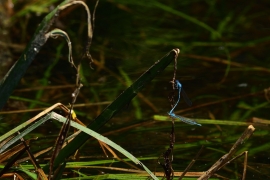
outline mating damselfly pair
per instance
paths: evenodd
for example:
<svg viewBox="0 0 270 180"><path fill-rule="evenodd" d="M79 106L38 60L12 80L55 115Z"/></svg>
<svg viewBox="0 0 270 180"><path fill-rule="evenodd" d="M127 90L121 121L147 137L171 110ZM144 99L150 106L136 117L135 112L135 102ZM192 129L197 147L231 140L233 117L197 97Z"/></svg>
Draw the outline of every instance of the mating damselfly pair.
<svg viewBox="0 0 270 180"><path fill-rule="evenodd" d="M183 97L187 104L190 106L192 105L192 103L188 97L187 96L185 92L182 87L182 84L177 80L175 80L175 85L177 90L178 88L178 98L175 104L172 108L168 113L169 116L175 119L178 119L188 124L192 125L196 125L200 126L202 125L198 123L191 119L187 118L186 118L182 116L177 115L173 112L180 100L180 95L181 93Z"/></svg>

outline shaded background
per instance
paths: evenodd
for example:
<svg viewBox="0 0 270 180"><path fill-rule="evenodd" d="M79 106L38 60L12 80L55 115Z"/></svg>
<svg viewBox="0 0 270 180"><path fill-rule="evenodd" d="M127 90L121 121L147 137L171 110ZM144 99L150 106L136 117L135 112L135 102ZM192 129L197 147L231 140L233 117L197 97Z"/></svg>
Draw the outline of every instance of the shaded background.
<svg viewBox="0 0 270 180"><path fill-rule="evenodd" d="M259 3L242 1L171 1L131 1L109 0L100 2L96 14L94 36L90 52L95 61L91 70L89 62L83 61L82 75L84 86L77 100L77 104L87 103L87 105L74 108L79 119L88 124L112 101L126 88L129 80L133 82L157 60L174 48L179 48L181 53L178 59L177 79L181 81L186 92L194 105L190 108L182 100L177 107L175 112L187 117L199 119L213 119L213 125L206 124L201 127L193 126L180 122L176 123L176 138L173 167L175 171L183 171L199 150L204 145L205 149L190 171L205 171L220 157L225 154L254 118L269 120L269 66L270 14L270 3L264 0ZM147 161L143 161L152 170L163 171L157 163L158 157L165 151L169 144L170 122L153 121L153 115L166 115L171 106L168 97L172 91L171 81L173 74L173 63L167 69L142 90L142 96L137 97L99 131L105 133L112 133L106 136L132 153L137 157L152 157ZM11 114L2 114L1 126L0 130L2 134L37 114L40 110L30 113L24 111L28 109L44 108L58 102L68 105L71 100L71 94L74 90L75 75L67 60L68 50L63 38L48 41L28 70L2 112L22 110ZM18 59L43 17L57 5L60 1L30 1L26 2L20 1L4 1L0 15L3 20L1 26L1 65L5 62L6 66L1 66L1 74ZM265 179L269 177L269 121L254 125L256 129L254 134L236 154L249 150L248 177ZM69 35L73 45L74 59L76 63L80 61L86 41L86 34L87 30L86 17L83 7L74 6L60 13L54 26L65 30ZM34 142L33 149L37 151L41 149L52 145L61 125L55 122L48 122L29 136L34 137L40 137L39 142ZM95 140L90 140L79 153L82 160L107 159ZM224 168L218 173L229 178L239 177L243 168L243 158L240 159ZM226 125L215 125L214 119L243 122L247 122L247 126ZM86 1L92 11L95 1ZM47 154L39 158L46 162ZM127 166L116 162L115 167ZM98 174L99 170L92 171Z"/></svg>

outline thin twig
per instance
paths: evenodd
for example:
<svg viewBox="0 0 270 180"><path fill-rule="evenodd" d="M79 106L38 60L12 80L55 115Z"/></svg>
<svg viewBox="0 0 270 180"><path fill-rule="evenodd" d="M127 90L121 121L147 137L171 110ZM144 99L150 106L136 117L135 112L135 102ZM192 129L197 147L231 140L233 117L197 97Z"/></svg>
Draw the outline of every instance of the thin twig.
<svg viewBox="0 0 270 180"><path fill-rule="evenodd" d="M92 27L92 33L94 33L95 25L95 17L96 11L99 1L100 0L97 0L93 11L92 21L92 25L93 29Z"/></svg>
<svg viewBox="0 0 270 180"><path fill-rule="evenodd" d="M43 108L38 108L30 109L18 110L14 110L10 111L0 112L0 114L16 114L21 113L34 112L43 110L47 110L49 108L45 107ZM106 105L111 104L111 101L103 101L105 102L90 103L74 104L73 108L74 106L74 108L77 107L82 107L95 106ZM65 105L60 106L62 107ZM69 109L67 108L66 108L67 110Z"/></svg>
<svg viewBox="0 0 270 180"><path fill-rule="evenodd" d="M70 124L71 119L75 119L76 118L72 116L73 112L73 108L74 104L76 101L78 94L79 96L80 88L84 85L80 84L75 90L72 94L72 98L71 107L65 123L63 125L59 133L59 137L57 139L55 144L55 148L52 154L52 156L50 162L50 166L49 179L50 179L53 172L54 167L53 166L55 158L57 157L61 149L62 148L67 136L68 132L69 132Z"/></svg>
<svg viewBox="0 0 270 180"><path fill-rule="evenodd" d="M91 44L93 36L93 29L91 21L91 16L90 11L88 7L85 3L86 2L80 1L73 1L60 7L59 10L62 10L72 5L79 4L83 6L84 6L85 9L87 13L87 19L88 31L87 35L88 33L88 38L85 50L85 55L83 56L86 56L90 61L90 67L93 60L89 52L89 51Z"/></svg>
<svg viewBox="0 0 270 180"><path fill-rule="evenodd" d="M269 73L270 71L268 68L261 67L257 66L252 66L248 67L244 64L239 63L235 62L232 62L228 60L219 58L213 57L200 56L192 54L185 54L180 56L185 57L196 59L207 61L219 63L223 64L228 65L230 64L231 66L243 68L247 68L258 71L263 71Z"/></svg>
<svg viewBox="0 0 270 180"><path fill-rule="evenodd" d="M195 109L207 106L213 105L215 104L219 104L223 102L230 101L243 98L244 97L253 96L257 95L262 94L265 92L263 91L258 91L258 92L246 94L233 97L229 98L223 98L220 100L210 102L206 103L193 106L192 107L181 110L176 111L175 113L181 113Z"/></svg>
<svg viewBox="0 0 270 180"><path fill-rule="evenodd" d="M174 90L176 88L175 83L176 78L177 64L177 60L178 56L180 53L180 49L175 49L176 52L177 50L176 55L174 61L174 71L172 81L171 82Z"/></svg>
<svg viewBox="0 0 270 180"><path fill-rule="evenodd" d="M204 180L208 179L222 167L230 162L231 158L234 154L236 152L236 148L241 145L243 144L244 140L248 139L251 136L255 129L252 125L250 125L241 136L235 143L232 147L228 153L223 156L213 165L212 166L209 170L205 171L204 174L197 180Z"/></svg>
<svg viewBox="0 0 270 180"><path fill-rule="evenodd" d="M174 178L174 171L172 167L173 157L173 151L175 140L175 131L174 118L170 118L172 119L172 126L170 136L170 144L168 149L162 154L164 159L164 163L160 163L158 159L158 163L163 167L164 171L164 178L165 176L167 180L170 180ZM176 73L177 69L177 58L180 51L179 49L175 49L176 55L174 59L174 69L173 78L171 82L173 86L173 90L174 90L178 87L175 86ZM174 95L173 93L172 98L170 98L171 105L173 108L174 104ZM159 158L160 159L161 155Z"/></svg>
<svg viewBox="0 0 270 180"><path fill-rule="evenodd" d="M30 157L30 159L35 168L36 172L38 173L37 175L38 179L47 180L47 176L46 175L36 160L34 156L30 150L29 143L26 143L24 139L25 138L21 138L21 141L25 147L29 157ZM20 134L19 131L18 134Z"/></svg>
<svg viewBox="0 0 270 180"><path fill-rule="evenodd" d="M179 178L179 180L181 180L193 165L196 161L196 160L200 155L202 151L204 148L205 147L201 147L201 148L194 158L186 168L183 172Z"/></svg>

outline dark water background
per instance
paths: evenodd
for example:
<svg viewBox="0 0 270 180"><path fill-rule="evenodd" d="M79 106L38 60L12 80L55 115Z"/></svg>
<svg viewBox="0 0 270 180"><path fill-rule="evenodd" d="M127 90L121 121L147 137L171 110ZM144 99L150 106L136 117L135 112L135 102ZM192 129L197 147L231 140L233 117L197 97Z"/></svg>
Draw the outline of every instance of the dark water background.
<svg viewBox="0 0 270 180"><path fill-rule="evenodd" d="M184 88L193 103L191 108L181 101L175 110L176 114L180 114L189 118L214 120L212 124L204 124L200 127L177 122L175 126L176 138L173 167L175 171L183 171L199 150L204 145L204 150L190 171L205 171L230 149L233 144L240 136L255 117L266 120L262 123L253 125L256 129L252 137L240 147L236 154L249 151L247 177L260 179L270 178L269 169L270 160L269 151L269 95L268 91L270 67L269 52L270 28L269 1L263 1L256 3L252 1L154 1L132 1L111 0L100 2L97 10L93 42L90 51L94 60L100 62L93 64L93 70L86 61L82 62L84 85L76 103L95 103L113 101L127 86L120 81L126 82L125 75L133 82L156 61L174 48L179 48L181 52L178 58L177 79L181 81ZM162 115L166 116L171 107L168 97L172 91L171 81L173 74L173 64L172 64L141 91L144 97L137 97L106 125L99 132L112 134L106 136L117 143L137 157L155 157L150 160L143 162L152 170L163 171L157 163L157 158L165 151L169 144L170 122L153 121L153 115ZM67 60L67 47L63 39L59 38L55 40L50 39L31 65L2 112L48 107L58 102L68 105L71 100L71 94L74 90L75 75ZM57 3L51 2L45 3L30 1L16 3L10 16L9 35L11 44L20 45L16 48L11 46L7 49L12 53L12 59L16 60L32 36L38 24L42 19ZM64 30L69 34L72 42L75 63L79 63L86 40L86 14L82 7L74 6L60 13L55 26ZM36 151L52 145L61 125L56 122L47 122L28 136L39 137L39 141L33 143L32 149ZM2 115L2 126L0 130L2 134L37 114L38 110L31 113L22 112ZM107 105L98 105L79 107L75 109L80 120L88 125ZM90 140L83 148L80 153L81 159L106 159L96 140ZM219 174L231 178L239 178L243 170L243 158L241 158L222 169ZM236 122L247 122L246 126L240 126L231 124L223 125L216 125L214 119ZM88 5L93 11L94 2L88 1ZM19 97L28 99L32 101L15 100ZM47 154L40 159L46 163ZM115 167L123 167L127 166L118 163ZM134 128L127 128L135 124L139 125ZM115 132L123 127L128 129Z"/></svg>

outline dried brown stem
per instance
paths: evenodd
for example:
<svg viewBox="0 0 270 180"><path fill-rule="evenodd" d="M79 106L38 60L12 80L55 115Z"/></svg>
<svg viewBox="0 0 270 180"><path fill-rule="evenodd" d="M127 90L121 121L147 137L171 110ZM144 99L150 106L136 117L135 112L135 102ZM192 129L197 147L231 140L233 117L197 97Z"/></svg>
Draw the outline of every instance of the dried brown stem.
<svg viewBox="0 0 270 180"><path fill-rule="evenodd" d="M232 147L228 153L223 156L213 165L212 166L209 170L205 171L204 174L197 180L204 180L208 179L221 168L225 165L229 163L231 161L232 157L236 151L237 147L238 147L243 144L244 140L248 139L251 136L255 129L252 125L250 125L241 136L235 143Z"/></svg>

